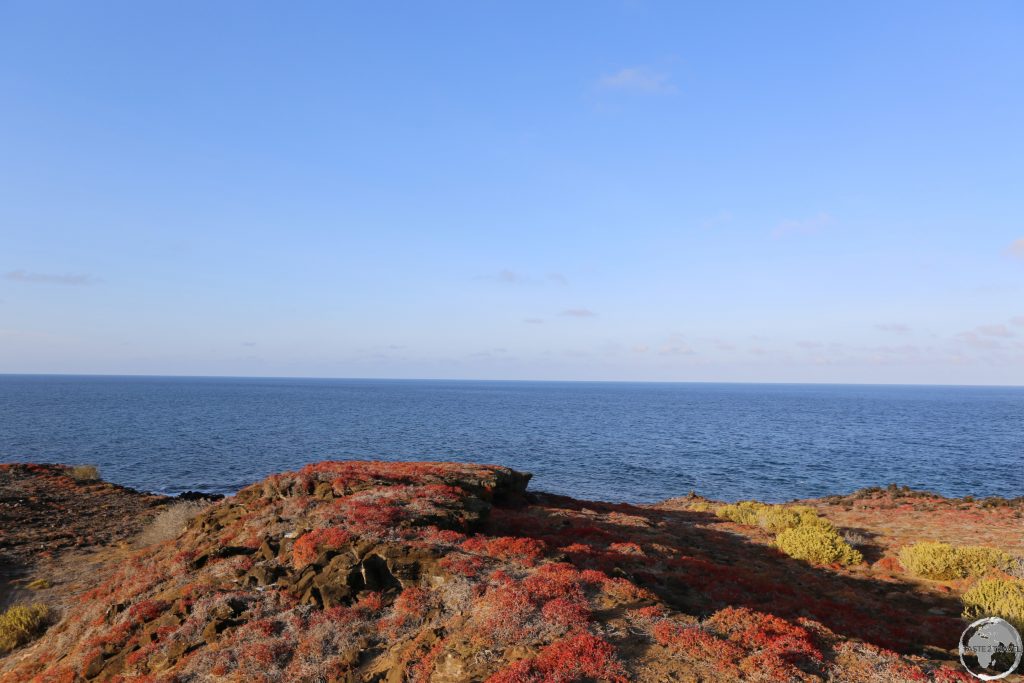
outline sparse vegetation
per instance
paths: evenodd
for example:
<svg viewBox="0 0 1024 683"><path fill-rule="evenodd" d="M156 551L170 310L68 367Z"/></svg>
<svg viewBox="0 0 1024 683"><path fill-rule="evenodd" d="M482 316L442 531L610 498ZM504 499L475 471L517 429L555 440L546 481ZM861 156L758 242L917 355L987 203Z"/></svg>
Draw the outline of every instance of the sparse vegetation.
<svg viewBox="0 0 1024 683"><path fill-rule="evenodd" d="M67 619L32 645L31 655L0 663L0 681L55 680L368 680L383 676L419 683L447 676L499 683L593 680L736 680L865 683L881 680L966 681L953 665L908 657L926 646L948 648L964 627L958 615L929 613L915 583L874 583L874 569L857 568L855 580L838 565L862 560L839 534L845 527L864 531L875 545L895 550L871 519L846 519L834 508L822 517L809 507L752 503L735 506L755 527L739 528L693 512L694 496L674 506L581 501L559 496L523 497L525 478L507 469L458 464L349 462L321 463L270 477L200 511L158 499L139 500L147 518L166 513L153 527L168 530L150 539L172 539L124 550L75 601ZM5 476L20 489L27 481L46 480L50 489L77 501L110 485L75 486L62 467L0 466L0 494ZM871 514L888 518L904 503L886 498ZM772 537L781 549L804 561L794 562L766 546ZM77 585L59 573L54 594ZM69 547L87 546L87 535L70 534ZM68 514L56 502L48 521Z"/></svg>
<svg viewBox="0 0 1024 683"><path fill-rule="evenodd" d="M137 541L138 545L149 545L166 541L176 537L185 530L187 523L206 508L210 503L196 501L179 501L166 506L138 536Z"/></svg>
<svg viewBox="0 0 1024 683"><path fill-rule="evenodd" d="M83 483L94 482L100 480L100 476L98 468L92 465L79 465L70 468L68 474L72 479Z"/></svg>
<svg viewBox="0 0 1024 683"><path fill-rule="evenodd" d="M922 542L900 548L899 559L902 565L914 575L924 578L936 580L951 580L982 575L992 569L1009 570L1013 557L998 549L981 546L955 546L939 542Z"/></svg>
<svg viewBox="0 0 1024 683"><path fill-rule="evenodd" d="M964 607L964 618L975 619L987 616L998 616L1013 624L1018 630L1024 630L1024 581L1016 579L994 578L982 578L961 596Z"/></svg>
<svg viewBox="0 0 1024 683"><path fill-rule="evenodd" d="M36 579L26 584L26 588L33 590L39 590L46 589L50 587L50 583L47 579L42 578Z"/></svg>
<svg viewBox="0 0 1024 683"><path fill-rule="evenodd" d="M46 605L37 603L25 606L15 606L0 614L0 656L28 642L40 634L44 627L49 611Z"/></svg>
<svg viewBox="0 0 1024 683"><path fill-rule="evenodd" d="M717 516L748 526L756 526L776 534L775 545L781 550L794 558L821 565L836 564L860 564L864 557L848 543L828 520L819 516L813 508L801 505L786 506L761 503L756 501L743 501L738 503L719 507L716 511Z"/></svg>
<svg viewBox="0 0 1024 683"><path fill-rule="evenodd" d="M841 535L844 541L854 548L868 544L868 537L861 533L850 530L844 530Z"/></svg>
<svg viewBox="0 0 1024 683"><path fill-rule="evenodd" d="M830 524L807 523L784 530L777 535L775 543L779 549L794 558L821 565L836 564L849 565L863 562L863 554L849 546Z"/></svg>
<svg viewBox="0 0 1024 683"><path fill-rule="evenodd" d="M748 526L757 526L763 528L772 533L776 533L808 523L818 523L821 518L817 514L812 508L800 505L791 506L767 504L756 501L742 501L738 503L722 506L716 510L716 515L734 522Z"/></svg>
<svg viewBox="0 0 1024 683"><path fill-rule="evenodd" d="M1006 571L1013 576L1019 579L1024 579L1024 557L1018 557L1013 560L1010 566Z"/></svg>

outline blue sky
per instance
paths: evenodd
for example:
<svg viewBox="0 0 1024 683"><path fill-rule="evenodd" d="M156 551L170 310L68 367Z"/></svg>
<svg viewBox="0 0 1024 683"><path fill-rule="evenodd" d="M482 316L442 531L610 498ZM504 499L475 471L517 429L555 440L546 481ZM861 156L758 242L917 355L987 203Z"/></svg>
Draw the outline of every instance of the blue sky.
<svg viewBox="0 0 1024 683"><path fill-rule="evenodd" d="M42 372L288 376L1024 384L1024 5L1018 2L546 3L67 3L33 1L0 3L0 372Z"/></svg>

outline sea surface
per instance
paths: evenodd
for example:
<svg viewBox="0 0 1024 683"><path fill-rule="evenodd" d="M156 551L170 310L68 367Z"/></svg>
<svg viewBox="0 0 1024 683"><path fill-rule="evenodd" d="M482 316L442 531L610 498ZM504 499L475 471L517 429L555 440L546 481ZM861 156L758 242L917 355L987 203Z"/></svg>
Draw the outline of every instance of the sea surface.
<svg viewBox="0 0 1024 683"><path fill-rule="evenodd" d="M861 487L896 483L957 496L1024 496L1024 388L902 386L374 380L50 376L0 375L0 462L27 461L98 465L105 479L140 489L172 494L188 490L230 493L268 474L327 459L449 460L500 464L533 473L532 489L610 501L650 502L694 491L715 498L778 501L850 492Z"/></svg>

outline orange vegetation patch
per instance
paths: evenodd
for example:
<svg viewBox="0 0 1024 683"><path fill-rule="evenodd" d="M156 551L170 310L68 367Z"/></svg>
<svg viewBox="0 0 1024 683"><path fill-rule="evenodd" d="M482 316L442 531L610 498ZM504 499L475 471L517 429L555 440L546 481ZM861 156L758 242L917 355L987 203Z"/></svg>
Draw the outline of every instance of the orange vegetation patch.
<svg viewBox="0 0 1024 683"><path fill-rule="evenodd" d="M500 467L436 463L326 462L270 477L202 511L179 538L130 552L109 578L82 594L74 607L37 642L0 662L0 681L96 680L363 681L488 681L495 683L700 680L877 681L881 672L897 672L903 679L961 680L953 651L963 625L954 596L937 597L865 565L850 568L810 566L777 552L762 530L741 528L685 506L640 506L587 502L525 491L528 476Z"/></svg>

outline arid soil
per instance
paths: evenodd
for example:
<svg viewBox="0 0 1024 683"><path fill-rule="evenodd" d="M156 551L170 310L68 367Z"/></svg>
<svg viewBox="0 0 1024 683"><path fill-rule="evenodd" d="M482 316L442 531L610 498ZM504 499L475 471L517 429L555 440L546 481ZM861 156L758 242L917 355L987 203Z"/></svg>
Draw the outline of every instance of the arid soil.
<svg viewBox="0 0 1024 683"><path fill-rule="evenodd" d="M133 540L167 500L103 484L79 484L53 465L0 467L0 556L22 585L32 579L52 579L53 587L32 595L51 603L55 616L41 638L0 659L0 681L388 681L523 683L586 681L972 681L957 662L957 642L964 625L958 596L970 581L925 581L909 577L895 557L900 546L919 540L982 543L1022 555L1024 500L952 500L900 489L867 491L808 502L855 541L867 561L850 567L809 565L778 552L768 532L718 519L712 502L691 495L651 506L591 502L527 491L528 476L500 467L437 463L326 462L270 477L202 510L177 537L141 547Z"/></svg>
<svg viewBox="0 0 1024 683"><path fill-rule="evenodd" d="M61 586L92 561L96 549L113 549L136 536L170 499L142 493L103 481L80 482L69 476L70 469L62 465L0 464L0 610L16 598L26 598L24 586L30 578L45 577L55 593L62 592ZM41 597L47 597L46 588Z"/></svg>

